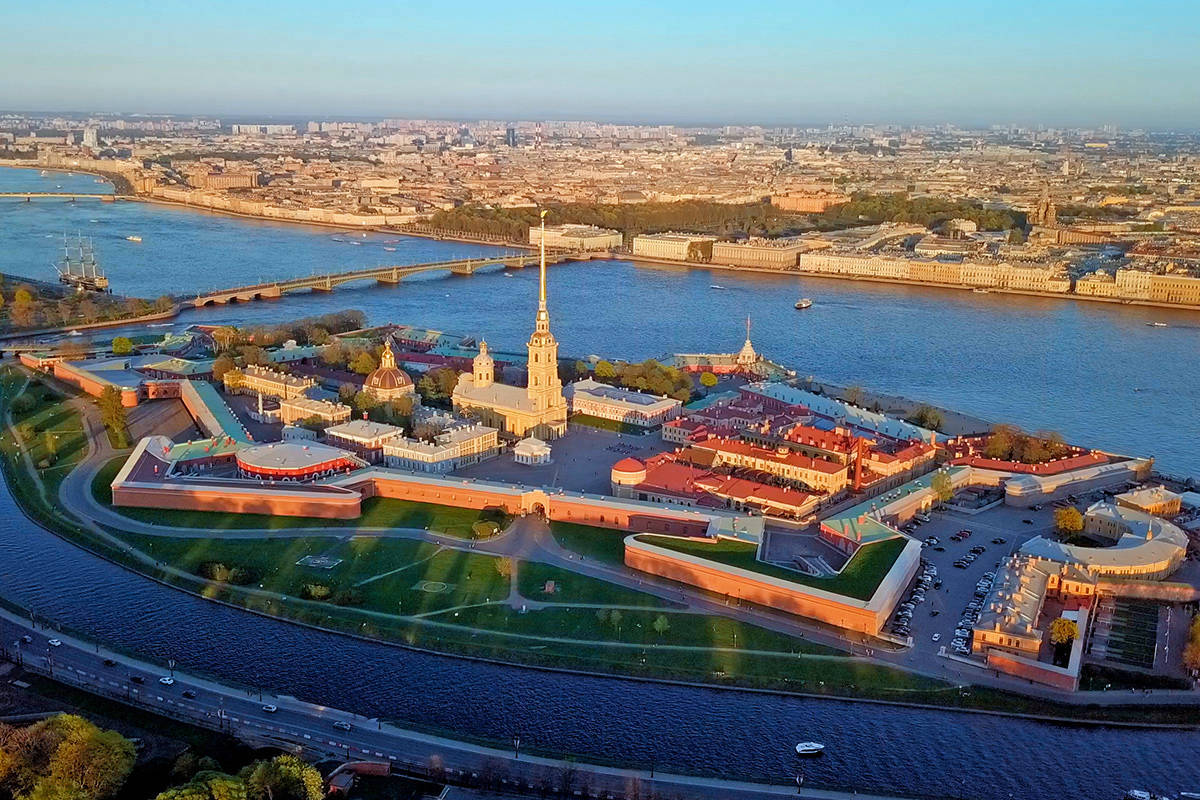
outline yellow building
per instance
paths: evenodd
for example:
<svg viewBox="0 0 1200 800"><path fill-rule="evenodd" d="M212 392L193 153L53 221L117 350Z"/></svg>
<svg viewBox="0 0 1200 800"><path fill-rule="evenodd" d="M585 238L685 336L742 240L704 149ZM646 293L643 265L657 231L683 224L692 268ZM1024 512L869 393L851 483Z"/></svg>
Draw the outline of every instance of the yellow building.
<svg viewBox="0 0 1200 800"><path fill-rule="evenodd" d="M545 244L544 236L541 243L539 302L534 331L528 343L527 387L517 387L495 382L494 365L485 341L480 344L480 353L474 360L472 373L460 375L451 400L455 411L472 415L485 425L514 437L533 436L543 440L558 438L566 432L567 406L558 372L558 344L550 330L547 306Z"/></svg>

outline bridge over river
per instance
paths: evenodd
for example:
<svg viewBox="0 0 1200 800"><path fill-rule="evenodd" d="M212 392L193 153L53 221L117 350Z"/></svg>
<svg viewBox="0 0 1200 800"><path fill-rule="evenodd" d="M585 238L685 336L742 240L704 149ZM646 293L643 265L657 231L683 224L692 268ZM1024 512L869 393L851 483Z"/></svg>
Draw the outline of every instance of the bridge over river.
<svg viewBox="0 0 1200 800"><path fill-rule="evenodd" d="M445 271L457 275L471 275L481 268L498 265L508 268L522 268L537 264L540 258L537 254L519 254L406 265L382 266L327 273L212 291L198 295L182 304L200 307L275 298L286 292L301 290L327 292L341 284L364 280L373 280L382 285L397 285L406 277L427 272ZM547 264L590 259L592 254L570 252L554 254Z"/></svg>

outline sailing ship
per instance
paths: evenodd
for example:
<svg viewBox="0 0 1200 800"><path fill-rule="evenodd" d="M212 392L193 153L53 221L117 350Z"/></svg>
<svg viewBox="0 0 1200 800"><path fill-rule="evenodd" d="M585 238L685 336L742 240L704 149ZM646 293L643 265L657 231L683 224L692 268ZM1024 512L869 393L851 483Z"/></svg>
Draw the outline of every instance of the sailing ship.
<svg viewBox="0 0 1200 800"><path fill-rule="evenodd" d="M61 283L75 287L78 291L109 292L109 282L97 262L91 241L80 236L70 237L63 235L63 255L55 265Z"/></svg>

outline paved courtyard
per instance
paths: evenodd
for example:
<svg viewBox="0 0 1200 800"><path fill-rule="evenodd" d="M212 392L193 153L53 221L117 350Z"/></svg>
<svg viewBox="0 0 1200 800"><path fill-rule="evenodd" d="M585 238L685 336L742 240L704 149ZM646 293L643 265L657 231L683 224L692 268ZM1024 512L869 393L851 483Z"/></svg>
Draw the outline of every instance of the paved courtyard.
<svg viewBox="0 0 1200 800"><path fill-rule="evenodd" d="M610 471L613 464L626 456L642 458L671 449L671 445L663 442L657 432L641 436L614 433L573 425L565 436L552 442L552 463L544 465L529 465L517 464L509 452L495 459L456 471L454 475L520 483L536 486L550 486L603 495L611 494Z"/></svg>

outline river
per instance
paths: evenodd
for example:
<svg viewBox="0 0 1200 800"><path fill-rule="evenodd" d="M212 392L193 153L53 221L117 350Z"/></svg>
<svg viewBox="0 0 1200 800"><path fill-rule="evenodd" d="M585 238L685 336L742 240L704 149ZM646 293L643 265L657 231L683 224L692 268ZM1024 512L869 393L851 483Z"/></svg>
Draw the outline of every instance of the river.
<svg viewBox="0 0 1200 800"><path fill-rule="evenodd" d="M828 743L827 755L804 766L809 785L994 799L1037 796L1115 798L1129 785L1174 791L1200 788L1199 733L1059 725L987 716L579 677L415 653L302 628L202 601L97 559L26 522L4 488L0 494L0 594L106 642L223 678L418 726L506 740L518 732L525 743L549 752L762 780L789 780L794 763L790 743L811 737ZM644 359L673 350L722 350L740 347L745 315L753 314L755 344L768 356L823 378L918 397L971 413L1061 431L1073 440L1161 458L1166 468L1200 474L1200 461L1187 445L1197 440L1198 398L1192 389L1200 331L1193 315L1042 300L603 262L555 267L550 278L552 320L564 352ZM45 201L0 203L0 272L46 278L56 233L77 228L96 237L97 250L117 290L151 296L331 268L438 260L497 249L372 235L356 247L345 233L245 220L147 204ZM192 313L180 321L268 321L360 307L373 322L400 321L486 336L498 348L520 347L532 323L536 274L527 270L507 279L501 272L465 278L426 278L391 289L358 288ZM801 314L790 307L799 293L814 297L815 308ZM13 186L17 179L0 170L0 186ZM1169 321L1167 329L1146 327L1149 319ZM122 238L136 233L144 238L140 247ZM44 181L33 171L21 180Z"/></svg>

